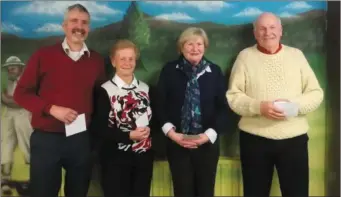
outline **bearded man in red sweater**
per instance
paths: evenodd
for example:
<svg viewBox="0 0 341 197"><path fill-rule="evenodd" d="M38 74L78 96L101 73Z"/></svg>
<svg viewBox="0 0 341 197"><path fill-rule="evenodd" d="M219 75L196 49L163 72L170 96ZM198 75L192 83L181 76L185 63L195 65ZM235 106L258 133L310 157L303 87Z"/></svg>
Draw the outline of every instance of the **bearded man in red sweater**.
<svg viewBox="0 0 341 197"><path fill-rule="evenodd" d="M102 57L94 51L87 48L85 41L89 32L90 15L87 9L78 3L69 7L66 11L63 26L65 37L64 42L49 46L43 47L35 52L28 61L27 66L17 85L14 95L14 99L18 104L32 113L32 119L31 124L34 129L30 141L31 152L30 181L30 197L44 197L57 196L61 185L62 167L66 171L64 188L65 196L80 197L86 197L91 176L91 158L89 128L90 120L93 109L93 91L95 86L105 80L104 61Z"/></svg>

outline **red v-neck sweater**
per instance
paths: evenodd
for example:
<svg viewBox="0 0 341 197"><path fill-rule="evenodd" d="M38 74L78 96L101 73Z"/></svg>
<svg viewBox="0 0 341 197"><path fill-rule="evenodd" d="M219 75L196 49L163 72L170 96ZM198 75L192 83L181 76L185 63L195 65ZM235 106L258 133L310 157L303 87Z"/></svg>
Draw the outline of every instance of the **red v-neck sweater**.
<svg viewBox="0 0 341 197"><path fill-rule="evenodd" d="M49 111L52 105L67 107L76 111L80 114L85 113L88 126L93 109L93 90L96 84L105 81L104 60L99 54L91 50L90 55L86 52L78 61L74 61L64 52L61 43L41 48L30 57L24 72L17 85L14 95L14 99L18 104L32 113L32 119L31 123L33 128L51 132L65 132L65 124L49 114Z"/></svg>

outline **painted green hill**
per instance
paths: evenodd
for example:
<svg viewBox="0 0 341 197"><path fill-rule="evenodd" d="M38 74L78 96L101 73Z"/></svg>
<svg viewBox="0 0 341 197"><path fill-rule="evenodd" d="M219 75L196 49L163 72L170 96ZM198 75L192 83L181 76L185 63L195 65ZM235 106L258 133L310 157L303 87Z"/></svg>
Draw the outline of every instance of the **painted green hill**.
<svg viewBox="0 0 341 197"><path fill-rule="evenodd" d="M210 39L210 47L207 55L215 59L218 56L224 56L235 55L239 51L255 42L253 37L251 24L235 25L228 26L211 22L205 22L193 24L183 23L172 21L158 20L143 12L143 20L139 20L147 23L150 30L149 34L149 44L143 51L146 55L141 58L148 60L145 64L147 70L154 69L155 66L159 68L163 62L172 59L177 56L175 41L182 30L190 26L195 26L204 28L207 32ZM299 17L282 19L284 30L283 43L297 47L307 52L312 51L324 51L325 27L325 11L321 10L314 10L301 14ZM33 52L42 46L51 44L63 39L63 35L36 39L22 38L3 32L1 34L2 62L7 56L18 54L25 62ZM89 46L106 56L111 46L118 38L122 37L122 20L93 30L89 35L87 42ZM216 62L224 68L227 63L225 58L219 58ZM160 62L158 65L150 64L149 60ZM130 13L132 16L134 13ZM134 21L129 22L134 23Z"/></svg>

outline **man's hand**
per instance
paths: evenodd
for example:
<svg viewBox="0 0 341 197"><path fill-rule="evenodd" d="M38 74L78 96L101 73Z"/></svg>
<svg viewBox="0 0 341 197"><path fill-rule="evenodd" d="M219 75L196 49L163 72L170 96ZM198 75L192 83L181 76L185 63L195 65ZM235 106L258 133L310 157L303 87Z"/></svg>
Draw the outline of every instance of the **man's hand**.
<svg viewBox="0 0 341 197"><path fill-rule="evenodd" d="M199 146L208 142L209 140L208 136L206 134L202 133L203 134L199 134L199 137L201 138L197 139L189 139L185 141L188 141L193 142L198 146Z"/></svg>
<svg viewBox="0 0 341 197"><path fill-rule="evenodd" d="M265 116L266 118L278 120L284 120L286 118L283 112L284 111L282 111L278 109L274 106L273 102L267 101L262 101L260 107L261 115ZM277 101L279 101L278 99Z"/></svg>
<svg viewBox="0 0 341 197"><path fill-rule="evenodd" d="M9 96L7 88L4 88L3 93L2 91L2 96L9 97Z"/></svg>
<svg viewBox="0 0 341 197"><path fill-rule="evenodd" d="M70 124L77 118L78 114L75 110L69 108L53 105L50 110L50 114L57 119L67 124Z"/></svg>
<svg viewBox="0 0 341 197"><path fill-rule="evenodd" d="M149 137L150 133L150 128L148 127L137 127L139 128L134 129L136 130L130 131L129 135L130 139L136 141L140 141L145 139Z"/></svg>
<svg viewBox="0 0 341 197"><path fill-rule="evenodd" d="M4 99L12 99L12 97L7 94L9 93L5 92L2 92L1 97Z"/></svg>
<svg viewBox="0 0 341 197"><path fill-rule="evenodd" d="M2 103L3 103L9 107L12 108L22 108L14 101L13 96L11 96L6 92L8 91L5 91L1 93L1 99Z"/></svg>
<svg viewBox="0 0 341 197"><path fill-rule="evenodd" d="M13 98L13 96L10 96L8 93L7 89L5 89L2 94L6 97L11 98Z"/></svg>
<svg viewBox="0 0 341 197"><path fill-rule="evenodd" d="M193 149L198 147L195 142L190 141L186 140L184 140L183 135L183 134L175 132L175 131L176 130L172 129L167 133L168 137L181 146L185 148Z"/></svg>

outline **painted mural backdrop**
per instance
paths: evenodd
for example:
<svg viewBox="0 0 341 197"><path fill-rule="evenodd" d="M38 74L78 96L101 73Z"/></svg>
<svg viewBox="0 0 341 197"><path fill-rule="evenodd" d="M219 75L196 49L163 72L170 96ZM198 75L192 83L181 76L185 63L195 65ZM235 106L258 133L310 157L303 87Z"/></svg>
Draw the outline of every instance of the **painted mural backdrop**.
<svg viewBox="0 0 341 197"><path fill-rule="evenodd" d="M206 53L208 58L219 65L226 74L226 83L235 58L239 51L255 43L252 32L252 21L260 14L265 11L273 12L281 17L284 30L282 43L299 48L303 51L316 74L323 88L327 87L326 71L325 36L327 3L322 1L259 2L253 1L228 2L220 1L162 1L128 2L85 1L80 3L87 7L91 15L91 31L87 40L87 45L102 54L107 60L106 69L109 77L114 72L108 58L109 49L118 38L128 38L135 42L141 50L141 55L136 72L137 77L146 82L153 88L156 84L160 71L164 63L177 57L176 40L182 30L191 26L202 27L208 34L210 45ZM66 8L77 1L48 1L24 2L9 1L1 3L1 65L10 57L15 56L25 63L33 52L42 46L52 44L64 38L61 25ZM242 195L242 184L239 160L237 124L239 117L230 111L230 125L221 139L221 154L217 176L216 195ZM27 192L29 177L29 163L25 162L24 151L17 144L19 134L15 127L9 130L5 125L14 124L7 118L10 109L2 104L1 155L6 148L14 151L14 159L7 164L2 161L1 165L9 167L5 175L6 180L2 182L2 193L25 196ZM312 128L309 132L310 170L311 179L310 186L311 195L325 195L325 164L328 160L325 155L328 140L325 122L325 102L317 111L309 115L309 121ZM154 175L152 187L152 196L172 195L172 188L170 173L164 156L165 148L163 144L165 139L161 131L153 141L157 157L155 162ZM98 184L98 175L95 168L94 179L88 195L100 195L100 190ZM8 89L7 69L2 68L2 93ZM272 194L279 195L278 182L275 178ZM9 140L13 140L14 148L6 146ZM159 125L152 129L160 129Z"/></svg>

